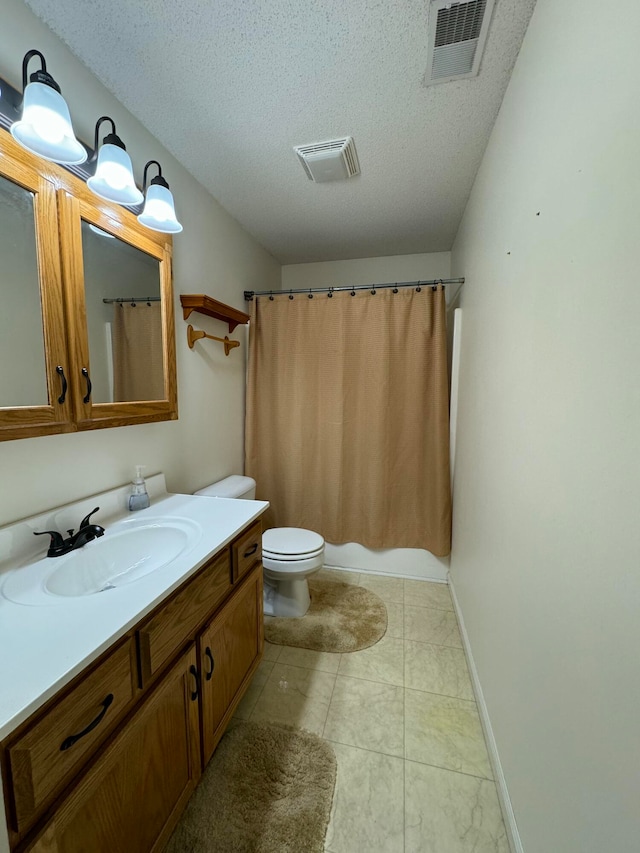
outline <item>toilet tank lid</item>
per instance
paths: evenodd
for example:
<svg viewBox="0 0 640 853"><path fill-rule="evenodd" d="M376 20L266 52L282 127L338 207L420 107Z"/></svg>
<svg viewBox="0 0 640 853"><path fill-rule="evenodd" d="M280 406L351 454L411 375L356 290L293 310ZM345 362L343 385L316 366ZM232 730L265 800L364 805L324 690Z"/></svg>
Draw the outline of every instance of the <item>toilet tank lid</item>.
<svg viewBox="0 0 640 853"><path fill-rule="evenodd" d="M256 484L255 480L250 477L238 475L232 475L222 480L218 481L195 492L194 494L213 497L232 498L237 498L248 493L255 488Z"/></svg>

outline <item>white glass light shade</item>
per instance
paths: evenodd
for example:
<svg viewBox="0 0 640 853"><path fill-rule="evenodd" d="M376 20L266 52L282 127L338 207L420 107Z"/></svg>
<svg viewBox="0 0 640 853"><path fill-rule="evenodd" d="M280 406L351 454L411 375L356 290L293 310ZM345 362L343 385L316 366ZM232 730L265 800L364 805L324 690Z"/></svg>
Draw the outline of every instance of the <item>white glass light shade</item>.
<svg viewBox="0 0 640 853"><path fill-rule="evenodd" d="M95 175L87 180L87 186L97 195L103 199L126 205L136 205L141 203L143 199L143 194L135 185L130 157L124 149L116 145L108 143L102 145L99 150Z"/></svg>
<svg viewBox="0 0 640 853"><path fill-rule="evenodd" d="M47 160L63 164L73 165L83 163L87 158L87 152L74 136L68 107L63 97L52 87L40 82L32 82L27 85L24 94L22 118L11 126L11 134L23 147Z"/></svg>
<svg viewBox="0 0 640 853"><path fill-rule="evenodd" d="M151 184L147 191L145 206L141 214L137 217L139 222L150 229L165 233L179 233L184 229L176 217L173 197L169 189L158 184Z"/></svg>

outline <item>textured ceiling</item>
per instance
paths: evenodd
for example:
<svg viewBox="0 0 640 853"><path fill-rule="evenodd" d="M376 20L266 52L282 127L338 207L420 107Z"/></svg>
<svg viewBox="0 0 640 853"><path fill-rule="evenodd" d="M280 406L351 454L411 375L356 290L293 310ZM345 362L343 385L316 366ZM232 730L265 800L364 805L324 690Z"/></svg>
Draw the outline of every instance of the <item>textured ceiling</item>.
<svg viewBox="0 0 640 853"><path fill-rule="evenodd" d="M321 0L311 3L294 0L108 0L27 0L29 6L251 234L282 263L290 263L449 250L513 67L535 0L497 0L479 77L425 88L428 0ZM344 182L316 184L308 180L291 147L348 135L354 136L363 174Z"/></svg>

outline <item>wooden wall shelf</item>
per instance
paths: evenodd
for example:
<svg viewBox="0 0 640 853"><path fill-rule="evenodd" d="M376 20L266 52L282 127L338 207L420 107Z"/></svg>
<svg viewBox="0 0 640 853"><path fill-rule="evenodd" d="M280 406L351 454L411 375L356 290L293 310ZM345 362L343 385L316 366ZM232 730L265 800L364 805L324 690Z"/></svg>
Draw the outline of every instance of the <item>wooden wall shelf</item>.
<svg viewBox="0 0 640 853"><path fill-rule="evenodd" d="M250 318L248 314L225 304L203 294L195 295L181 295L180 298L183 311L183 317L186 321L194 310L195 311L228 323L229 332L233 332L237 325L248 323Z"/></svg>

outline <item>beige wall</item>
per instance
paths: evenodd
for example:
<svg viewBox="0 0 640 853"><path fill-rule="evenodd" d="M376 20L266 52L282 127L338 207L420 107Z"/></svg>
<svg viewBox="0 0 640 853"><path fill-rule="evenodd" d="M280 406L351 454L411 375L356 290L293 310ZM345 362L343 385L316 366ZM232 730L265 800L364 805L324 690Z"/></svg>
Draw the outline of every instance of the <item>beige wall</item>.
<svg viewBox="0 0 640 853"><path fill-rule="evenodd" d="M170 490L189 491L230 473L243 470L243 434L245 329L237 329L244 346L226 358L220 345L206 341L190 352L186 343L186 326L179 307L179 293L204 293L243 309L243 289L280 286L280 265L245 232L165 149L126 111L48 29L18 0L3 0L0 34L0 75L20 89L22 56L31 48L41 49L69 104L77 135L92 142L95 119L104 114L112 116L133 160L136 177L140 181L143 165L151 158L159 159L176 200L176 207L185 231L174 239L174 276L178 371L179 421L106 430L83 434L45 437L0 443L0 524L121 484L129 478L135 463L146 464L149 474L164 469ZM196 326L221 336L227 330L220 322L194 315Z"/></svg>
<svg viewBox="0 0 640 853"><path fill-rule="evenodd" d="M404 255L288 265L282 266L282 289L293 289L307 287L343 286L374 283L385 283L395 281L409 281L421 279L448 278L450 273L450 252Z"/></svg>
<svg viewBox="0 0 640 853"><path fill-rule="evenodd" d="M539 0L452 252L452 271L465 277L451 574L464 616L525 853L627 853L638 849L640 832L640 681L638 661L640 642L640 384L639 286L640 112L638 108L640 4L626 0L616 5L616 27L606 26L603 6L595 0Z"/></svg>

